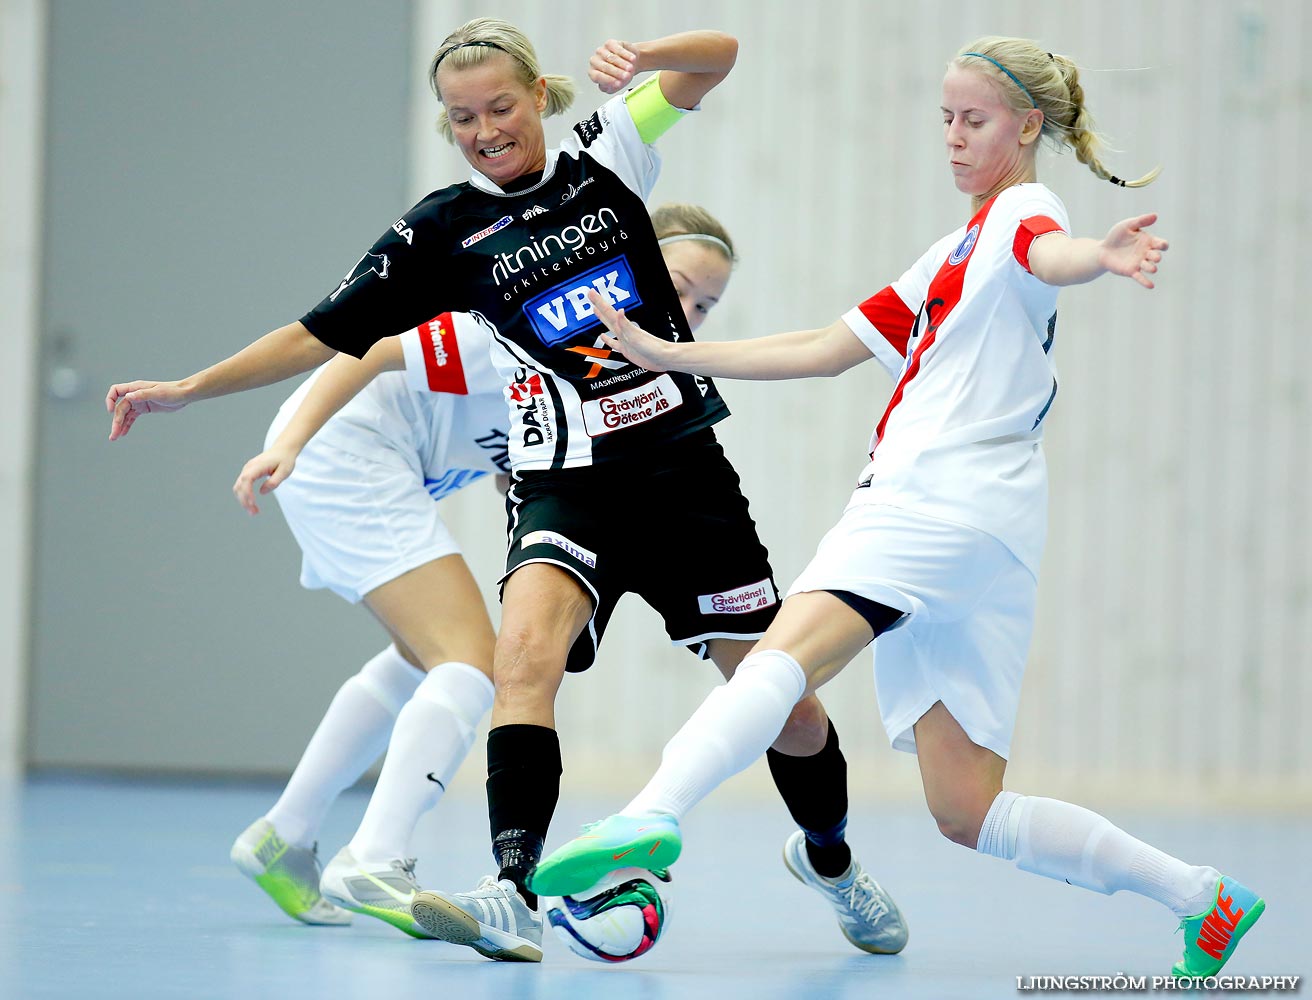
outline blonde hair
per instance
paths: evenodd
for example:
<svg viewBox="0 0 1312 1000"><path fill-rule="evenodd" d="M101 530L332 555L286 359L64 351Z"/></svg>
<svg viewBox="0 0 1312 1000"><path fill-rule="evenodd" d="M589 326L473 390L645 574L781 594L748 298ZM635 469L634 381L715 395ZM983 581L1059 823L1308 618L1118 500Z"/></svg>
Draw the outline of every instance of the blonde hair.
<svg viewBox="0 0 1312 1000"><path fill-rule="evenodd" d="M651 211L651 218L656 237L661 240L679 236L705 236L713 238L706 243L714 247L732 263L736 263L737 259L732 240L724 226L706 210L696 205L685 203L666 203Z"/></svg>
<svg viewBox="0 0 1312 1000"><path fill-rule="evenodd" d="M978 40L960 50L950 65L983 73L995 82L1007 103L1020 114L1037 108L1043 115L1041 134L1058 147L1069 146L1075 151L1076 158L1100 178L1122 187L1139 188L1151 183L1160 173L1160 166L1132 181L1114 176L1101 162L1100 153L1105 144L1086 106L1077 66L1069 57L1044 51L1034 41L1021 38L990 36Z"/></svg>
<svg viewBox="0 0 1312 1000"><path fill-rule="evenodd" d="M476 18L459 27L442 42L430 63L428 74L429 83L438 100L443 101L436 77L439 65L444 62L455 69L465 69L480 65L500 51L515 61L518 81L528 88L532 88L540 77L546 82L547 102L543 118L562 113L572 105L576 90L574 82L567 76L542 74L534 48L522 31L506 21L494 18ZM437 120L438 130L448 142L454 142L454 134L444 107Z"/></svg>

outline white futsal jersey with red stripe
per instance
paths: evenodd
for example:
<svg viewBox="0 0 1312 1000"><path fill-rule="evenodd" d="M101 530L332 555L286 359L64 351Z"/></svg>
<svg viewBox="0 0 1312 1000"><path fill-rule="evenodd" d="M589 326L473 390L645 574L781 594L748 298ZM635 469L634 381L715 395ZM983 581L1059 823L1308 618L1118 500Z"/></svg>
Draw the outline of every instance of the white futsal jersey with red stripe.
<svg viewBox="0 0 1312 1000"><path fill-rule="evenodd" d="M382 447L398 452L414 465L435 500L489 473L509 472L506 406L503 391L504 383L491 363L491 329L484 321L466 313L445 313L400 335L406 363L405 372L383 372L324 424L311 442L368 459ZM318 371L284 403L268 435L273 441L300 405L317 377Z"/></svg>
<svg viewBox="0 0 1312 1000"><path fill-rule="evenodd" d="M1058 390L1051 350L1055 333L1057 288L1043 283L1029 271L1028 250L1037 236L1070 229L1064 204L1044 185L1031 183L1008 188L983 206L967 225L938 241L899 279L844 315L844 321L898 381L871 440L871 458L852 502L888 505L971 526L999 538L1036 577L1046 534L1046 467L1041 445L1043 422Z"/></svg>

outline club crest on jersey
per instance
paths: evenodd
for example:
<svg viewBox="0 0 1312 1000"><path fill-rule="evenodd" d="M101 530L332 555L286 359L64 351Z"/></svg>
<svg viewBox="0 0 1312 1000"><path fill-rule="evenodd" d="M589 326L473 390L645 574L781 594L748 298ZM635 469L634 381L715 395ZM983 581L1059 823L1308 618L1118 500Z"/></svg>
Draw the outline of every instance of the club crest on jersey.
<svg viewBox="0 0 1312 1000"><path fill-rule="evenodd" d="M968 257L976 243L981 226L977 223L972 226L959 244L952 252L948 259L948 264L956 266Z"/></svg>
<svg viewBox="0 0 1312 1000"><path fill-rule="evenodd" d="M348 287L356 281L370 273L376 274L383 279L387 278L390 265L389 257L381 254L366 253L347 274L333 293L329 296L329 300L333 301Z"/></svg>
<svg viewBox="0 0 1312 1000"><path fill-rule="evenodd" d="M627 257L621 256L580 274L534 297L524 304L523 311L539 340L547 347L552 347L598 325L599 321L587 296L594 289L613 306L631 309L642 304Z"/></svg>
<svg viewBox="0 0 1312 1000"><path fill-rule="evenodd" d="M498 231L508 225L513 221L511 216L508 215L503 217L491 225L470 236L462 241L462 248L467 248Z"/></svg>

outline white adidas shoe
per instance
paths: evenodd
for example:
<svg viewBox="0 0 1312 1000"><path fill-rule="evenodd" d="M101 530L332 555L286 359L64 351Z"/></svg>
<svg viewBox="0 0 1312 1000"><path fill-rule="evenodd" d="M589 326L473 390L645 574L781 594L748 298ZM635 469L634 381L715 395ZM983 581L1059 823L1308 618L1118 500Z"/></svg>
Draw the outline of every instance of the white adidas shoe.
<svg viewBox="0 0 1312 1000"><path fill-rule="evenodd" d="M467 893L417 892L412 907L413 917L429 934L444 941L468 946L488 958L500 961L541 962L543 922L540 916L529 908L511 881L488 876L483 878L475 889Z"/></svg>
<svg viewBox="0 0 1312 1000"><path fill-rule="evenodd" d="M836 913L842 934L857 948L874 954L893 954L901 951L907 944L909 932L902 914L889 894L865 872L854 856L845 874L835 879L826 878L814 870L805 849L805 834L799 829L785 841L783 852L784 863L796 878L824 896Z"/></svg>

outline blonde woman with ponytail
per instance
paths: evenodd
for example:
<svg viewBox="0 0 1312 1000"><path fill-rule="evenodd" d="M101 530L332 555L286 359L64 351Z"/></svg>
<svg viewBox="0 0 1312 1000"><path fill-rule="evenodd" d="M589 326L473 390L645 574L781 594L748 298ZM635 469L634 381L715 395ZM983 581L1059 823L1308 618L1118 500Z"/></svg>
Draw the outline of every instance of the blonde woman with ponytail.
<svg viewBox="0 0 1312 1000"><path fill-rule="evenodd" d="M794 704L834 676L873 639L879 712L894 748L917 754L927 805L947 839L1031 872L1105 894L1128 890L1165 904L1185 930L1185 954L1172 970L1177 977L1215 976L1266 905L1255 893L1212 867L1190 865L1130 836L1102 816L1070 803L1002 790L1034 615L1037 576L1046 530L1046 479L1041 430L1058 391L1052 357L1058 288L1112 274L1151 288L1167 242L1148 231L1155 214L1126 218L1100 239L1072 238L1063 203L1036 178L1040 139L1071 148L1095 176L1123 188L1148 185L1158 172L1123 181L1104 166L1075 63L1024 38L983 38L963 48L949 64L941 87L945 153L954 184L971 202L967 223L938 241L902 276L827 327L727 343L671 343L649 336L621 310L593 302L611 333L606 344L648 369L733 378L770 379L834 375L873 357L896 378L895 390L871 437L869 458L845 512L791 589L777 618L728 684L713 693L666 747L657 774L625 808L546 858L529 879L536 892L580 891L618 863L667 868L682 851L678 820L717 785L749 764L768 746Z"/></svg>

